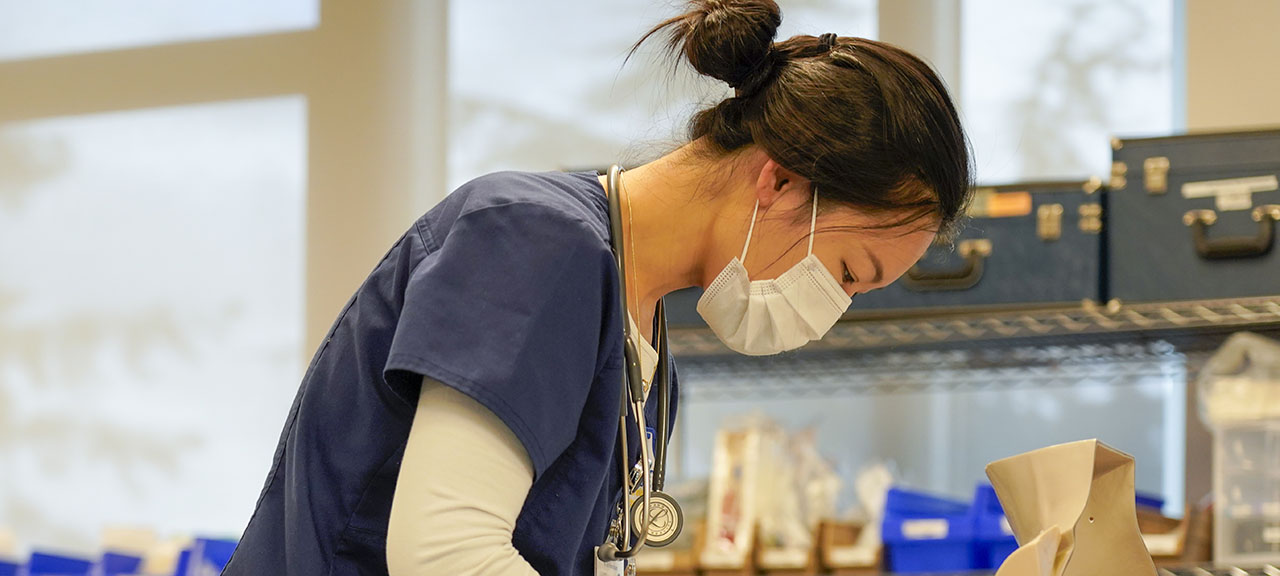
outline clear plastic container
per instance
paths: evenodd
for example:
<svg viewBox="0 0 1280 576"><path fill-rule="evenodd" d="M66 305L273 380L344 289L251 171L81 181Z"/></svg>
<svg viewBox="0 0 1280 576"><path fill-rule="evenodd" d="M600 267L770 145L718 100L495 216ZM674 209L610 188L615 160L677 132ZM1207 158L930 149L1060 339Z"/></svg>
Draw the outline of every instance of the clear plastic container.
<svg viewBox="0 0 1280 576"><path fill-rule="evenodd" d="M1214 554L1216 562L1238 564L1280 563L1280 344L1249 333L1241 333L1230 338L1202 369L1198 383L1201 415L1214 434L1213 480L1214 484Z"/></svg>

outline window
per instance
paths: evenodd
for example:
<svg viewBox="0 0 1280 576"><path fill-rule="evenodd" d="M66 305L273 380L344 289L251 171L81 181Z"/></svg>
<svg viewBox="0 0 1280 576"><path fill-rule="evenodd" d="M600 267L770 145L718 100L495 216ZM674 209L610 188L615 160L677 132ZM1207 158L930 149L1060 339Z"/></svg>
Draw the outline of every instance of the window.
<svg viewBox="0 0 1280 576"><path fill-rule="evenodd" d="M0 0L0 60L22 59L146 46L177 42L314 28L319 20L319 0L91 0Z"/></svg>
<svg viewBox="0 0 1280 576"><path fill-rule="evenodd" d="M961 97L962 113L976 152L977 177L987 183L1058 177L1076 179L1107 175L1110 163L1109 141L1112 136L1168 133L1175 127L1174 104L1176 95L1173 66L1174 2L1143 0L967 0L962 4Z"/></svg>
<svg viewBox="0 0 1280 576"><path fill-rule="evenodd" d="M306 101L300 96L46 119L0 126L0 341L0 522L13 524L27 542L62 547L94 543L102 525L129 523L158 529L238 534L252 511L302 369L306 136Z"/></svg>
<svg viewBox="0 0 1280 576"><path fill-rule="evenodd" d="M695 111L727 96L731 92L723 83L698 76L685 66L673 77L667 61L659 58L661 39L652 39L623 67L626 52L649 28L671 15L672 5L636 0L572 0L550 3L486 0L450 3L450 127L449 190L476 176L503 169L545 170L602 168L617 160L628 165L665 151L670 143L683 142L685 124ZM876 1L807 0L786 3L779 39L802 33L816 35L826 32L871 37L876 35Z"/></svg>

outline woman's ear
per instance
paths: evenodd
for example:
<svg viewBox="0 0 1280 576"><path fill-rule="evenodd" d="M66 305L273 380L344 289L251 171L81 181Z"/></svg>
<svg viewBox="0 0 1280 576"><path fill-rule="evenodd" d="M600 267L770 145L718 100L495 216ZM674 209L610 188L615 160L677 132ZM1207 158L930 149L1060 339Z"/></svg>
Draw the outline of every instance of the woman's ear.
<svg viewBox="0 0 1280 576"><path fill-rule="evenodd" d="M756 196L762 209L766 209L772 206L781 199L793 194L799 194L807 200L812 192L811 184L808 179L785 168L769 157L762 166L756 186Z"/></svg>

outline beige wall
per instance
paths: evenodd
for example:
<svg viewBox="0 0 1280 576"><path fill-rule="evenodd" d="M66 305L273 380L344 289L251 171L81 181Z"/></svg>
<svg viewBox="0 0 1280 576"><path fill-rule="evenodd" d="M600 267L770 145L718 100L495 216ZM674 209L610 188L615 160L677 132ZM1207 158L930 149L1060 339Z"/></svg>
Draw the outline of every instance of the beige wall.
<svg viewBox="0 0 1280 576"><path fill-rule="evenodd" d="M446 1L390 0L325 0L312 59L307 60L313 79L309 93L309 159L305 353L309 360L346 301L396 239L423 212L445 196L447 83L446 62Z"/></svg>
<svg viewBox="0 0 1280 576"><path fill-rule="evenodd" d="M907 50L929 62L944 79L953 99L959 102L961 88L960 67L961 53L960 30L961 3L951 0L895 0L891 2L880 2L878 6L879 26L879 40L893 44Z"/></svg>
<svg viewBox="0 0 1280 576"><path fill-rule="evenodd" d="M1186 0L1187 129L1196 131L1246 127L1280 125L1280 46L1280 2L1252 0Z"/></svg>

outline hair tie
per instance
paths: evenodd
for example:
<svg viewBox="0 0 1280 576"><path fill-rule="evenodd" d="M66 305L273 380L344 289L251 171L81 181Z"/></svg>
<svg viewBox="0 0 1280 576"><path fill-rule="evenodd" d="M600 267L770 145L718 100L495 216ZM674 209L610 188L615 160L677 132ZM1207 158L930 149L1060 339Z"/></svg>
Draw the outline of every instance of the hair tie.
<svg viewBox="0 0 1280 576"><path fill-rule="evenodd" d="M819 44L822 48L824 52L830 52L836 44L838 37L835 33L824 33L819 38Z"/></svg>
<svg viewBox="0 0 1280 576"><path fill-rule="evenodd" d="M742 80L729 86L735 89L735 97L741 98L752 95L762 88L771 78L778 64L777 60L779 56L778 51L770 47L759 61L749 69Z"/></svg>

